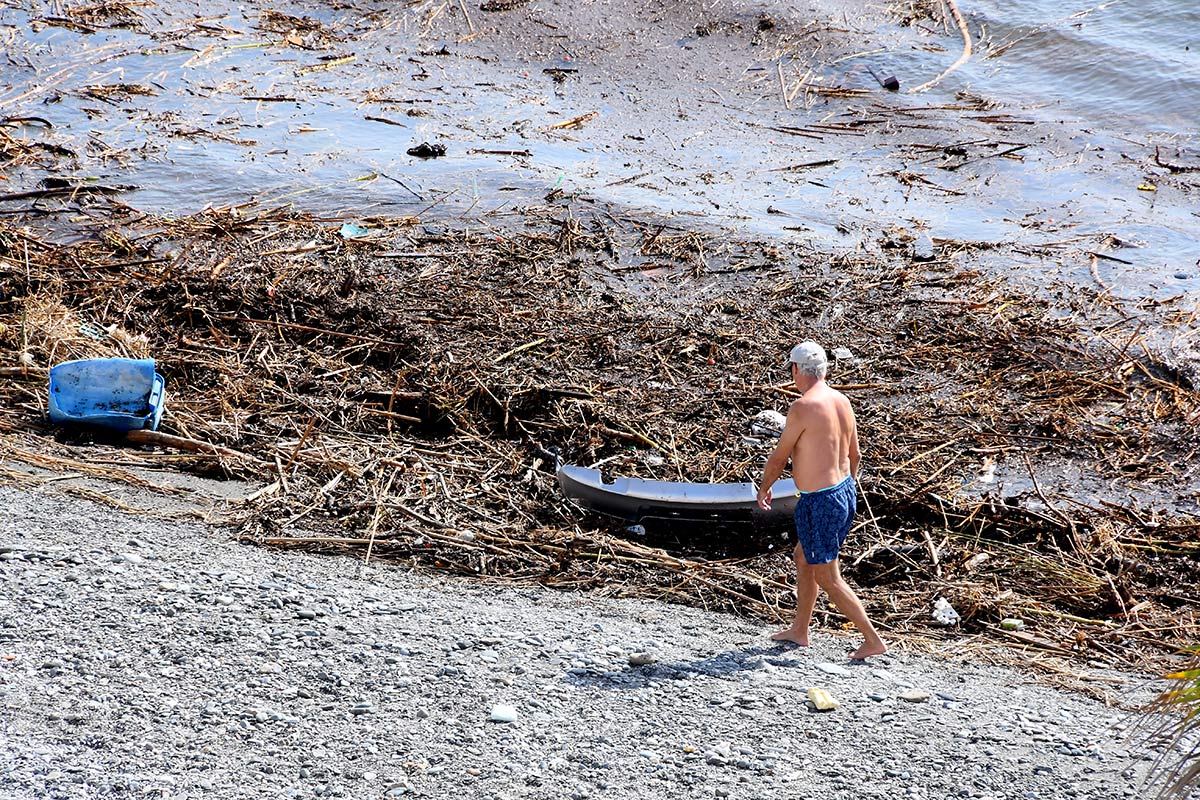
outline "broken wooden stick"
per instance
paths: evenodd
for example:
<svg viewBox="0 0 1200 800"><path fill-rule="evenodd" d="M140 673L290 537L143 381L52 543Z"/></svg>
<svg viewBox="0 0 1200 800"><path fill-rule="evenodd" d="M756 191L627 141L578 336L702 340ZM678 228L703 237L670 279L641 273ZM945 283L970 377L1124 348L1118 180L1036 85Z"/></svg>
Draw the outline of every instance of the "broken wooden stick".
<svg viewBox="0 0 1200 800"><path fill-rule="evenodd" d="M265 464L260 459L233 449L199 440L148 430L133 430L126 433L126 440L132 443L173 448L193 452L208 453L241 460L258 465Z"/></svg>

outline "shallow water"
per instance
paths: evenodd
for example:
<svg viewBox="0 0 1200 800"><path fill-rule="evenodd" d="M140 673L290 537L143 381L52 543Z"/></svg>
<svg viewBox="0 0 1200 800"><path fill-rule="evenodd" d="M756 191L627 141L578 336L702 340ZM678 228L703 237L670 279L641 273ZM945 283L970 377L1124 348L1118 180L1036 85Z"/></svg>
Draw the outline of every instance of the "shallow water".
<svg viewBox="0 0 1200 800"><path fill-rule="evenodd" d="M976 62L969 71L974 80L988 80L990 89L1015 100L1049 102L1057 112L1073 115L1115 133L1126 131L1164 133L1195 137L1200 106L1200 4L1190 0L1121 0L1107 4L1090 0L981 0L968 4L973 26L986 32L984 40L992 51L1011 41L1012 47L997 57Z"/></svg>

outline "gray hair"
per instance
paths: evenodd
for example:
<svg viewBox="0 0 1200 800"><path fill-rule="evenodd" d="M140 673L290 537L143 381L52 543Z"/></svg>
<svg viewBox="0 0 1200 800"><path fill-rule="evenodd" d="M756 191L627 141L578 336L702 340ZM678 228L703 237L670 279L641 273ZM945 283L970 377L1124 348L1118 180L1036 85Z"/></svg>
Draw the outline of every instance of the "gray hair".
<svg viewBox="0 0 1200 800"><path fill-rule="evenodd" d="M794 366L798 369L800 374L811 377L815 379L825 379L827 374L827 364L811 365L806 365L802 366L793 362Z"/></svg>

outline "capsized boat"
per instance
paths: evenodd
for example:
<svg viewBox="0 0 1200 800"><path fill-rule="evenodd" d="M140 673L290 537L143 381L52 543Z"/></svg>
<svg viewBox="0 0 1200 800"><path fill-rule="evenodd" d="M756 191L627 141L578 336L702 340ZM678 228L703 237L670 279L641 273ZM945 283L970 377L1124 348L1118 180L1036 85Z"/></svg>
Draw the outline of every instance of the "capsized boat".
<svg viewBox="0 0 1200 800"><path fill-rule="evenodd" d="M563 465L556 471L560 488L567 497L589 510L635 523L655 522L711 522L719 524L740 523L763 529L790 527L797 499L795 484L790 478L777 481L773 487L773 500L769 511L758 507L756 486L751 483L699 483L675 482L618 477L611 483L605 483L600 471L576 466Z"/></svg>

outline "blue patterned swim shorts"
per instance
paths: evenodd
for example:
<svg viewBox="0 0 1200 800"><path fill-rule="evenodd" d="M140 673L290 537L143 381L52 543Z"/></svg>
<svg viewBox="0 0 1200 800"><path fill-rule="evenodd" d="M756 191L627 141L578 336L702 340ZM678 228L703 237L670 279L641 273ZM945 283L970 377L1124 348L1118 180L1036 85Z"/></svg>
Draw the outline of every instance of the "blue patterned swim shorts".
<svg viewBox="0 0 1200 800"><path fill-rule="evenodd" d="M852 476L848 476L844 480L833 486L813 492L800 492L795 509L794 518L799 543L803 550L806 562L811 565L829 563L837 558L848 534L856 511L856 487Z"/></svg>

